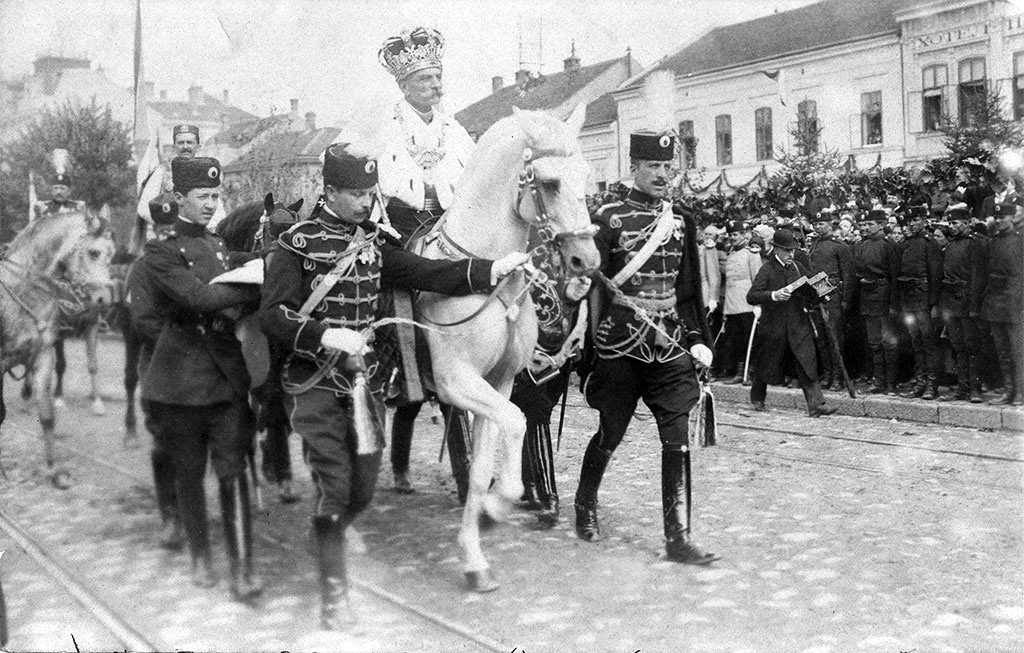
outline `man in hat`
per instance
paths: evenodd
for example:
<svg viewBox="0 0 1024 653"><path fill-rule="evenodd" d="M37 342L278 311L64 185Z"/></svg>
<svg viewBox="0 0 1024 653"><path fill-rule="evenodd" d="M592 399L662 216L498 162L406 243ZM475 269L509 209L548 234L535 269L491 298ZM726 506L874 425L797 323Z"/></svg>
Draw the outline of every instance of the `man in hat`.
<svg viewBox="0 0 1024 653"><path fill-rule="evenodd" d="M253 418L248 403L249 377L232 321L221 310L254 301L259 293L248 287L208 283L231 267L232 260L220 239L206 229L218 205L221 172L218 160L210 158L175 158L170 165L178 211L176 222L147 244L138 268L139 280L152 290L152 300L160 325L151 360L142 381L142 398L150 403L159 434L170 443L179 511L188 542L192 565L192 582L201 587L212 587L217 583L208 539L204 479L208 455L211 459L218 481L221 509L231 567L230 592L236 600L250 600L262 591L253 569L251 512L246 467L247 454L253 446Z"/></svg>
<svg viewBox="0 0 1024 653"><path fill-rule="evenodd" d="M145 243L155 237L154 226L149 213L149 204L160 195L173 192L173 182L170 162L165 161L155 168L141 186L137 208L137 218L130 237L129 250L136 254L140 254ZM173 158L191 159L197 155L200 143L199 127L188 124L179 124L172 127ZM222 200L218 199L217 209L206 228L212 232L218 223L225 215Z"/></svg>
<svg viewBox="0 0 1024 653"><path fill-rule="evenodd" d="M766 400L767 384L780 384L786 375L794 375L803 391L809 416L814 417L832 415L837 408L826 403L818 379L814 332L808 313L817 300L817 294L813 288L806 284L792 291L785 289L788 285L809 274L805 266L793 259L798 243L791 230L781 227L773 236L773 254L758 273L746 298L750 304L762 307L762 313L754 344L753 375L750 399L756 411L767 411Z"/></svg>
<svg viewBox="0 0 1024 653"><path fill-rule="evenodd" d="M54 150L55 170L50 178L50 185L51 197L49 201L35 203L34 210L36 218L48 215L78 211L83 212L86 207L85 202L71 199L72 177L68 168L66 150ZM64 153L62 158L58 153Z"/></svg>
<svg viewBox="0 0 1024 653"><path fill-rule="evenodd" d="M150 401L143 397L141 404L146 428L154 438L150 456L157 505L163 525L158 539L159 546L172 550L179 550L185 541L178 508L173 461L173 445L161 431L158 411L154 410ZM148 259L131 268L126 280L128 305L131 312L131 327L134 332L127 336L136 339L139 353L137 370L126 370L126 375L136 374L136 380L130 385L135 386L140 378L145 378L156 344L163 326L161 315L155 303L151 277L141 272L148 264ZM166 193L150 201L150 215L158 234L167 229L172 231L178 215L178 205L173 193Z"/></svg>
<svg viewBox="0 0 1024 653"><path fill-rule="evenodd" d="M938 309L942 275L942 253L930 235L926 233L927 206L908 206L905 212L906 239L900 244L899 269L898 275L900 307L914 354L914 384L904 396L932 400L938 397L938 379L940 368Z"/></svg>
<svg viewBox="0 0 1024 653"><path fill-rule="evenodd" d="M886 238L883 229L889 217L883 209L877 208L869 211L860 223L862 239L854 244L853 256L860 289L860 312L864 319L867 340L872 358L872 369L874 377L868 392L895 396L898 358L898 336L894 321L898 311L899 303L897 279L899 267L897 247Z"/></svg>
<svg viewBox="0 0 1024 653"><path fill-rule="evenodd" d="M983 284L982 272L984 265L985 245L973 232L970 225L971 217L966 205L951 205L943 216L949 225L950 239L943 256L940 298L939 302L942 320L953 354L957 377L957 386L951 399L980 403L984 401L980 391L979 365L981 350L981 336L978 316L970 316L972 298L980 297Z"/></svg>
<svg viewBox="0 0 1024 653"><path fill-rule="evenodd" d="M302 438L316 488L312 518L318 549L321 597L321 625L326 629L342 629L354 619L348 603L345 563L345 529L372 499L381 457L379 447L357 450L361 437L369 435L356 424L354 407L367 398L356 386L357 373L367 374L372 396L367 407L376 428L382 426L384 373L365 335L374 322L382 286L399 286L449 294L466 294L489 291L501 277L529 259L525 253L515 253L495 262L478 259L439 261L425 259L402 249L398 241L368 219L378 178L377 163L343 144L332 145L325 154L323 168L324 190L317 208L307 221L300 222L279 237L276 248L269 254L259 318L266 332L289 350L283 377L292 427Z"/></svg>
<svg viewBox="0 0 1024 653"><path fill-rule="evenodd" d="M724 331L716 346L722 369L725 373L734 372L734 377L725 383L738 384L743 382L750 334L754 324L755 316L761 311L747 303L746 296L757 273L762 266L761 249L750 242L752 233L748 224L739 220L728 222L726 228L731 240L731 249L727 256L725 264L724 299L723 313L724 319Z"/></svg>
<svg viewBox="0 0 1024 653"><path fill-rule="evenodd" d="M382 131L383 151L378 159L380 191L387 199L387 218L406 243L415 232L424 233L432 227L451 204L456 186L475 146L473 140L455 118L443 112L440 105L443 96L442 63L444 40L440 32L428 27L416 27L385 41L378 53L379 62L395 79L404 97L385 112ZM393 418L391 459L395 490L404 493L412 492L408 471L414 422L422 406L422 402L412 402L397 407ZM460 499L464 502L468 486L469 458L467 440L469 429L465 413L442 403L450 460Z"/></svg>
<svg viewBox="0 0 1024 653"><path fill-rule="evenodd" d="M852 302L855 288L855 270L850 246L835 237L834 229L835 211L823 208L815 217L813 226L816 237L809 249L809 268L812 273L826 272L829 282L838 289L826 297L822 304L825 310L824 319L819 311L812 312L812 320L821 327L818 331L823 340L827 331L822 319L828 320L830 331L836 337L837 350L844 352L846 323L845 316ZM843 390L843 377L838 365L843 362L833 360L833 348L827 343L819 339L818 343L823 372L822 389Z"/></svg>
<svg viewBox="0 0 1024 653"><path fill-rule="evenodd" d="M594 239L601 254L604 303L593 310L599 319L594 338L597 360L585 383L587 402L600 412L599 429L590 441L584 455L575 502L577 536L590 542L601 538L597 514L598 492L602 477L633 416L638 400L642 398L655 417L661 442L662 510L667 558L675 562L705 565L719 558L691 542L690 507L691 488L688 442L688 417L701 393L695 371L711 365L713 358L701 294L695 220L692 216L675 214L668 200L675 159L675 137L669 133L639 132L630 136L630 168L634 186L624 200L605 205L594 218L600 230Z"/></svg>
<svg viewBox="0 0 1024 653"><path fill-rule="evenodd" d="M989 324L1003 378L1004 392L989 402L995 405L1024 405L1024 236L1020 233L1024 209L1012 203L1001 203L995 209L995 231L988 243L983 262L980 302L976 298L973 311Z"/></svg>

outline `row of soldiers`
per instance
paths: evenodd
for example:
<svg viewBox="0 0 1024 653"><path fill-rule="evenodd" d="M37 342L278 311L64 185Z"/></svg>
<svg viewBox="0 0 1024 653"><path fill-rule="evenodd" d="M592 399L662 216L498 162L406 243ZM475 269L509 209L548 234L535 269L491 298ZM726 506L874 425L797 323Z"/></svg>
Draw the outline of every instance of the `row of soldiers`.
<svg viewBox="0 0 1024 653"><path fill-rule="evenodd" d="M822 311L813 311L823 385L834 390L844 389L840 367L862 370L870 381L869 392L896 395L900 371L900 341L907 342L913 353L913 370L904 396L929 400L940 398L939 384L946 371L941 338L947 339L957 380L953 394L942 399L982 402L982 357L990 340L1002 375L1002 391L990 399L992 404L1020 404L1024 399L1022 377L1021 324L1023 303L1021 234L1024 198L1008 193L1003 201L989 202L990 221L976 220L965 203L949 205L936 223L926 205L911 205L894 210L878 207L864 212L824 210L808 217L807 229L793 229L802 243L796 255L812 273L823 271L836 290L825 298ZM725 230L730 242L722 246L715 226L705 228L702 255L708 310L719 319L719 376L738 384L746 372L743 366L757 309L742 301L762 262L771 252L770 227L734 221ZM837 360L826 334L834 334L842 360ZM782 226L795 227L789 220Z"/></svg>

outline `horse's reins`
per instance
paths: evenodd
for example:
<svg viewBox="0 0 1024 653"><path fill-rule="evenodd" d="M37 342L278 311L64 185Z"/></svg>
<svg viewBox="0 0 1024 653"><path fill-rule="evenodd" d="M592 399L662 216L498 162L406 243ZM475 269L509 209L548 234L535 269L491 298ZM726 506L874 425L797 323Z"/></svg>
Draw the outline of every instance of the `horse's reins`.
<svg viewBox="0 0 1024 653"><path fill-rule="evenodd" d="M76 284L42 275L24 265L8 259L0 259L0 262L20 271L24 280L33 286L47 293L53 293L63 291L73 298L73 301L57 296L55 300L59 309L64 314L74 314L83 311L86 305L82 300L81 293L77 288ZM47 320L43 320L9 284L0 277L0 286L11 296L15 303L35 321L37 330L41 333L46 330Z"/></svg>

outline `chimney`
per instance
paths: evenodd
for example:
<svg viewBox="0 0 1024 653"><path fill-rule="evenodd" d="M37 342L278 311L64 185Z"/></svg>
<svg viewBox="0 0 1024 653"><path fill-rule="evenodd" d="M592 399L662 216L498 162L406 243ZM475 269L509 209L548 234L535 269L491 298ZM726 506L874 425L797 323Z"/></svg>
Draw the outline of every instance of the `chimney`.
<svg viewBox="0 0 1024 653"><path fill-rule="evenodd" d="M223 91L223 98L222 100L223 104L228 105L229 103L229 92L226 88Z"/></svg>
<svg viewBox="0 0 1024 653"><path fill-rule="evenodd" d="M291 113L297 114L299 106L299 100L296 98L292 98L290 101L290 109Z"/></svg>
<svg viewBox="0 0 1024 653"><path fill-rule="evenodd" d="M571 72L577 72L580 68L580 60L575 53L575 43L573 40L571 48L571 56L563 60L564 67L564 71Z"/></svg>
<svg viewBox="0 0 1024 653"><path fill-rule="evenodd" d="M155 94L155 82L145 82L144 89L144 96L147 101L153 98Z"/></svg>
<svg viewBox="0 0 1024 653"><path fill-rule="evenodd" d="M159 94L159 98L161 102L167 101L167 91L165 90L161 90Z"/></svg>
<svg viewBox="0 0 1024 653"><path fill-rule="evenodd" d="M202 86L196 85L189 86L188 93L189 103L193 108L197 107L203 103L203 90Z"/></svg>
<svg viewBox="0 0 1024 653"><path fill-rule="evenodd" d="M492 79L492 93L496 93L503 88L503 76L493 76Z"/></svg>
<svg viewBox="0 0 1024 653"><path fill-rule="evenodd" d="M530 79L530 74L528 70L524 69L518 69L515 74L515 81L516 85L521 85L526 83Z"/></svg>
<svg viewBox="0 0 1024 653"><path fill-rule="evenodd" d="M228 117L227 113L221 112L220 117L221 131L226 131L228 128Z"/></svg>
<svg viewBox="0 0 1024 653"><path fill-rule="evenodd" d="M305 113L305 118L306 126L309 131L316 131L316 113L311 111Z"/></svg>

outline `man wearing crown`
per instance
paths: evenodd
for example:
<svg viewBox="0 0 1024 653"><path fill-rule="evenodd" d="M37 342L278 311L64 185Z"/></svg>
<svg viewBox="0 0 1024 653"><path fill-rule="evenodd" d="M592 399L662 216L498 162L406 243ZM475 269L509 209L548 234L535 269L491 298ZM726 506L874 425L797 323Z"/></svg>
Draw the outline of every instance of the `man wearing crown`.
<svg viewBox="0 0 1024 653"><path fill-rule="evenodd" d="M455 189L475 144L463 127L453 117L441 112L443 37L438 31L425 27L418 27L386 40L377 56L385 69L394 76L404 98L386 112L382 132L383 150L380 156L379 177L380 191L388 198L387 213L391 224L401 235L405 243L417 231L425 233L451 204ZM412 488L407 476L413 424L422 404L418 402L398 406L393 421L391 459L396 491L410 493ZM449 454L461 502L468 488L468 453L466 438L468 430L464 413L442 404L446 425Z"/></svg>
<svg viewBox="0 0 1024 653"><path fill-rule="evenodd" d="M585 393L588 403L600 412L599 428L585 450L575 502L577 536L588 542L601 538L597 515L598 489L613 454L623 439L640 398L649 407L657 423L661 446L662 508L667 560L703 566L719 557L701 549L690 538L690 501L691 493L688 424L689 411L696 405L700 390L695 371L712 364L711 339L703 308L695 218L677 213L669 200L675 160L675 136L670 133L639 132L630 135L630 168L634 185L625 199L602 206L594 219L599 229L594 241L601 254L601 283L596 285L604 300L592 313L599 319L593 336L598 360L586 381Z"/></svg>

